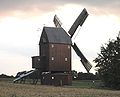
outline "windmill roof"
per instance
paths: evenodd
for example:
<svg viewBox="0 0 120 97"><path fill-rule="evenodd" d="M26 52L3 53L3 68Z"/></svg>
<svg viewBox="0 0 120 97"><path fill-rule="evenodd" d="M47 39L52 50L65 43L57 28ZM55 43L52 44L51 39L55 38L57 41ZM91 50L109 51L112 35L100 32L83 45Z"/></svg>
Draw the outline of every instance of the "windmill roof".
<svg viewBox="0 0 120 97"><path fill-rule="evenodd" d="M43 29L43 33L46 33L47 37L49 43L58 43L71 44L72 43L71 40L70 36L69 36L63 28L49 27L44 27Z"/></svg>

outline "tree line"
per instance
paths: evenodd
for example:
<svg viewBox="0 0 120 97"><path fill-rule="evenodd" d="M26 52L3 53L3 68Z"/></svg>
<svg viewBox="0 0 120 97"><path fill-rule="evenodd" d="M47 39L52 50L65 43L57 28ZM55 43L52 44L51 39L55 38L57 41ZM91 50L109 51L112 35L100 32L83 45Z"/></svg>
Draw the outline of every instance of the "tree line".
<svg viewBox="0 0 120 97"><path fill-rule="evenodd" d="M86 73L80 72L76 73L78 72L74 70L72 70L72 79L75 80L100 80L99 74L97 72L96 74L90 73Z"/></svg>
<svg viewBox="0 0 120 97"><path fill-rule="evenodd" d="M1 74L0 77L1 78L14 78L14 76L10 76L5 74Z"/></svg>

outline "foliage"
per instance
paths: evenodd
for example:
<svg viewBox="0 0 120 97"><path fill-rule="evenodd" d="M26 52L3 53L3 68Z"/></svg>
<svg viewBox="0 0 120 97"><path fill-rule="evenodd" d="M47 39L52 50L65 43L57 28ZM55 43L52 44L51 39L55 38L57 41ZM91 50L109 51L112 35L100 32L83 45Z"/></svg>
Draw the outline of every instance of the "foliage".
<svg viewBox="0 0 120 97"><path fill-rule="evenodd" d="M99 76L96 72L95 76L93 73L86 73L80 72L76 73L78 72L74 70L71 71L72 77L72 79L75 80L99 80Z"/></svg>
<svg viewBox="0 0 120 97"><path fill-rule="evenodd" d="M14 78L14 76L9 76L5 74L1 74L0 77L1 78Z"/></svg>
<svg viewBox="0 0 120 97"><path fill-rule="evenodd" d="M101 51L99 55L98 53L98 57L93 61L98 64L96 66L98 69L98 71L102 80L106 86L112 88L116 89L120 89L120 37L117 37L116 40L109 40L108 44L104 44L106 45L101 47Z"/></svg>
<svg viewBox="0 0 120 97"><path fill-rule="evenodd" d="M94 75L93 73L87 73L79 72L78 75L79 76L75 79L80 80L99 80L99 79L98 75Z"/></svg>

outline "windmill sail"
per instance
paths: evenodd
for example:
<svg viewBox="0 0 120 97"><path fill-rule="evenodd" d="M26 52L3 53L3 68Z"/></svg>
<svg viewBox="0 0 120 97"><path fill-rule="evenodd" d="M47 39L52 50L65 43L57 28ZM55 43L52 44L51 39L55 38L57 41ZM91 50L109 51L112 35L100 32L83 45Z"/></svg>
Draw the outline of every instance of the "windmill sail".
<svg viewBox="0 0 120 97"><path fill-rule="evenodd" d="M88 15L88 14L85 8L83 10L73 24L68 32L71 36L71 39L77 29L79 25L82 26Z"/></svg>
<svg viewBox="0 0 120 97"><path fill-rule="evenodd" d="M58 28L62 26L62 24L57 16L58 15L55 15L53 21L56 27Z"/></svg>
<svg viewBox="0 0 120 97"><path fill-rule="evenodd" d="M80 50L74 42L74 46L73 44L72 46L76 53L81 59L81 61L83 65L87 71L89 74L89 72L92 67L92 65L90 63L85 57Z"/></svg>

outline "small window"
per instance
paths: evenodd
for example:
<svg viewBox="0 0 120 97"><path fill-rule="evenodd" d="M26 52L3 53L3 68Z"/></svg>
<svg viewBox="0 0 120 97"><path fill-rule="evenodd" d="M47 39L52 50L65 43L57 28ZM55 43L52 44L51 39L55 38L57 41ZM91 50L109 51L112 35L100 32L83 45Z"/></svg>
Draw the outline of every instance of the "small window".
<svg viewBox="0 0 120 97"><path fill-rule="evenodd" d="M51 47L54 48L54 45L52 43Z"/></svg>
<svg viewBox="0 0 120 97"><path fill-rule="evenodd" d="M54 77L51 78L54 79Z"/></svg>
<svg viewBox="0 0 120 97"><path fill-rule="evenodd" d="M67 57L66 59L65 57L65 61L68 61Z"/></svg>
<svg viewBox="0 0 120 97"><path fill-rule="evenodd" d="M70 46L68 44L68 49L70 49Z"/></svg>
<svg viewBox="0 0 120 97"><path fill-rule="evenodd" d="M54 60L54 57L52 57L51 60Z"/></svg>
<svg viewBox="0 0 120 97"><path fill-rule="evenodd" d="M38 58L38 61L40 61L40 58Z"/></svg>

